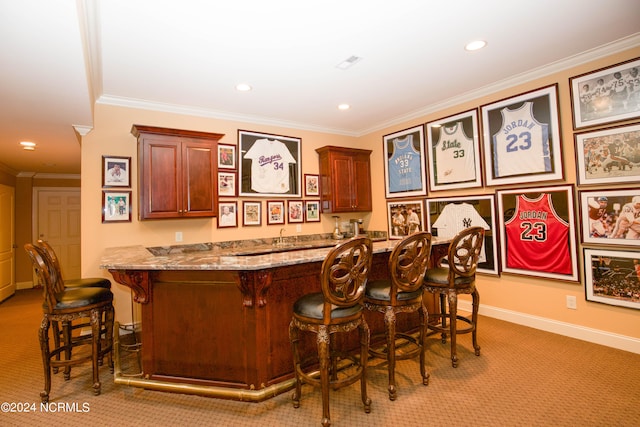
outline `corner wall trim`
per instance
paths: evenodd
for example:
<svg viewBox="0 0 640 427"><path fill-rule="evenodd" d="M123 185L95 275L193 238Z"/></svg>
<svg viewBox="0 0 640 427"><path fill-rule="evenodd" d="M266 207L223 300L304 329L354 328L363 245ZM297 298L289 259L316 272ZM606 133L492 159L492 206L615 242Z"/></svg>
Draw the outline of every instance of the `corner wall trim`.
<svg viewBox="0 0 640 427"><path fill-rule="evenodd" d="M481 304L479 310L479 314L517 324L585 341L639 354L640 354L640 339L618 334L558 321L550 319ZM470 301L464 301L458 300L458 309L471 312L472 308Z"/></svg>

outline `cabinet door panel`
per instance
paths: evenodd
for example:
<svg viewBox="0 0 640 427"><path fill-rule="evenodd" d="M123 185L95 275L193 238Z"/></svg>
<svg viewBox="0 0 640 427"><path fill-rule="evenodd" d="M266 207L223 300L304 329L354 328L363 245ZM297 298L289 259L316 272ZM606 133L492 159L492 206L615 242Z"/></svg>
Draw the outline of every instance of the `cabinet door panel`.
<svg viewBox="0 0 640 427"><path fill-rule="evenodd" d="M370 163L368 156L364 157L359 156L354 159L353 165L354 167L354 176L355 190L354 188L355 199L354 204L359 211L371 211L372 207Z"/></svg>
<svg viewBox="0 0 640 427"><path fill-rule="evenodd" d="M335 190L334 193L335 202L334 207L334 212L339 212L352 211L354 202L352 192L350 188L352 184L352 170L351 165L352 161L350 157L336 155L333 160L333 173Z"/></svg>
<svg viewBox="0 0 640 427"><path fill-rule="evenodd" d="M143 180L147 185L141 188L141 195L144 199L142 216L147 218L175 217L182 209L180 201L182 197L180 186L180 178L178 172L178 166L181 161L181 156L179 144L162 139L146 139L143 147L144 153L144 170L146 175Z"/></svg>
<svg viewBox="0 0 640 427"><path fill-rule="evenodd" d="M214 151L211 144L192 142L185 142L183 152L185 164L184 171L184 181L186 184L186 216L212 216L215 212L215 202L214 198L215 180L214 176L215 164Z"/></svg>

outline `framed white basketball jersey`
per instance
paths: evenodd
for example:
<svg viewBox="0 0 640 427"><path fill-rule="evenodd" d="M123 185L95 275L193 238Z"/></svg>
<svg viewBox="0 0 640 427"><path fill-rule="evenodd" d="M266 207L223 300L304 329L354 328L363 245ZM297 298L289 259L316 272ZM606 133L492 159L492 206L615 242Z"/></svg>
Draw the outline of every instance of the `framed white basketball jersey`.
<svg viewBox="0 0 640 427"><path fill-rule="evenodd" d="M445 126L441 127L439 139L433 148L435 161L436 176L436 184L443 184L470 181L476 179L475 158L474 145L473 140L466 135L463 128L462 122L456 122L454 125L449 127Z"/></svg>

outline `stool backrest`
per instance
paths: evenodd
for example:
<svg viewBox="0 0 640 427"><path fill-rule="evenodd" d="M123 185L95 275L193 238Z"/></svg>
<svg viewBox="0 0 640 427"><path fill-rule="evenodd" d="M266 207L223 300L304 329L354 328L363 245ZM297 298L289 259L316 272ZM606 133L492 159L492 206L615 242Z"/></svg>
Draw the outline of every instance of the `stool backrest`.
<svg viewBox="0 0 640 427"><path fill-rule="evenodd" d="M405 292L413 292L421 287L427 269L429 265L431 250L432 237L431 233L423 232L417 232L406 237L395 246L389 258L389 269L391 280L391 300L398 291Z"/></svg>
<svg viewBox="0 0 640 427"><path fill-rule="evenodd" d="M56 269L52 266L44 249L27 242L24 247L32 262L33 266L44 289L44 300L43 309L50 313L57 304L57 298L56 294L64 290L64 284L62 280L58 275Z"/></svg>
<svg viewBox="0 0 640 427"><path fill-rule="evenodd" d="M57 275L62 278L62 274L61 267L59 260L52 246L45 240L40 239L36 241L36 246L37 246L45 250L45 253L48 258L50 263L56 270Z"/></svg>
<svg viewBox="0 0 640 427"><path fill-rule="evenodd" d="M484 239L485 231L482 227L470 227L459 232L452 241L449 248L448 255L450 282L453 283L453 277L458 276L467 277L471 277L475 275L478 263L478 259L482 249Z"/></svg>
<svg viewBox="0 0 640 427"><path fill-rule="evenodd" d="M328 322L332 306L347 307L362 303L365 289L372 262L372 241L368 238L354 238L340 244L330 251L323 262L321 276L321 284L324 297L324 314Z"/></svg>

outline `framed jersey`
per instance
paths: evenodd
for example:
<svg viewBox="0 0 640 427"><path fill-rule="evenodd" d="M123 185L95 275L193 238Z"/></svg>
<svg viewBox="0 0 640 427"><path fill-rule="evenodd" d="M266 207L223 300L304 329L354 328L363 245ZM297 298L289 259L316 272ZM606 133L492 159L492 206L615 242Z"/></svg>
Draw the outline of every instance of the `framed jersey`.
<svg viewBox="0 0 640 427"><path fill-rule="evenodd" d="M424 126L417 126L412 128L390 134L383 137L384 166L386 198L394 198L420 196L426 195L426 181L424 147Z"/></svg>
<svg viewBox="0 0 640 427"><path fill-rule="evenodd" d="M301 197L301 138L275 135L239 130L238 134L239 156L239 177L240 183L239 196L280 197Z"/></svg>
<svg viewBox="0 0 640 427"><path fill-rule="evenodd" d="M429 173L429 191L435 191L452 189L482 187L480 160L478 118L477 109L468 111L431 122L426 124L427 145L427 169Z"/></svg>
<svg viewBox="0 0 640 427"><path fill-rule="evenodd" d="M495 195L475 195L473 196L438 198L432 198L426 199L427 230L435 236L446 238L452 238L464 229L475 226L479 226L485 229L485 237L481 253L478 262L477 272L495 275L499 273L496 220L495 213Z"/></svg>
<svg viewBox="0 0 640 427"><path fill-rule="evenodd" d="M504 190L497 192L498 206L498 216L500 231L500 245L501 263L503 272L577 282L578 276L574 206L574 190L572 185Z"/></svg>
<svg viewBox="0 0 640 427"><path fill-rule="evenodd" d="M522 94L490 104L481 106L484 150L485 181L488 186L497 185L559 180L563 179L558 103L558 85L554 84L543 88Z"/></svg>

